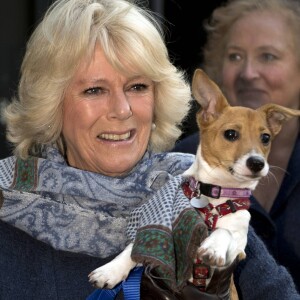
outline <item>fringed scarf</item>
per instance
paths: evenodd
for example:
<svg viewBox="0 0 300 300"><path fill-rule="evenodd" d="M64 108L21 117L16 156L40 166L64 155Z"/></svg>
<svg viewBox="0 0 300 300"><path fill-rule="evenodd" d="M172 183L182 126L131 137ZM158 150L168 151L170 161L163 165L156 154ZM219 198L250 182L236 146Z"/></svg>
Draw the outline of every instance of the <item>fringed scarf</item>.
<svg viewBox="0 0 300 300"><path fill-rule="evenodd" d="M12 157L0 161L0 185L4 198L3 205L0 211L0 219L24 231L36 239L51 245L54 249L87 254L98 257L105 258L121 252L129 242L134 242L132 257L138 262L145 262L157 268L158 272L167 282L174 289L180 288L191 273L192 262L197 246L206 235L206 226L198 214L190 205L181 188L182 178L181 174L190 166L194 158L192 155L173 153L163 153L155 154L147 152L139 164L127 175L123 177L109 177L98 174L69 167L56 148L48 148L45 158L31 157L25 161Z"/></svg>

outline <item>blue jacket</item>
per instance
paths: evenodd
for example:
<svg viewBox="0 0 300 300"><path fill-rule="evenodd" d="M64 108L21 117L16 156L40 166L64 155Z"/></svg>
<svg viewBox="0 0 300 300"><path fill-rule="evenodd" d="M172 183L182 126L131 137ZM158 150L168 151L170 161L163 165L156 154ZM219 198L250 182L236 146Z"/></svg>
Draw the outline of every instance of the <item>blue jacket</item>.
<svg viewBox="0 0 300 300"><path fill-rule="evenodd" d="M94 290L87 277L90 271L108 262L112 258L101 259L85 255L54 250L51 246L36 240L25 233L5 223L0 220L0 230L1 234L0 243L0 300L15 300L19 299L26 300L85 300ZM246 248L247 259L239 263L235 273L235 282L237 283L240 299L247 300L256 300L260 299L269 300L300 300L291 278L284 267L277 266L271 256L267 254L264 244L258 238L251 227L248 236L248 244Z"/></svg>
<svg viewBox="0 0 300 300"><path fill-rule="evenodd" d="M300 289L300 236L299 232L300 224L300 171L300 135L299 135L289 162L285 177L269 214L263 208L253 196L250 209L251 217L251 224L257 233L265 243L276 260L287 268L293 277L299 291ZM177 152L182 152L195 154L199 143L199 133L196 132L177 143L172 151Z"/></svg>

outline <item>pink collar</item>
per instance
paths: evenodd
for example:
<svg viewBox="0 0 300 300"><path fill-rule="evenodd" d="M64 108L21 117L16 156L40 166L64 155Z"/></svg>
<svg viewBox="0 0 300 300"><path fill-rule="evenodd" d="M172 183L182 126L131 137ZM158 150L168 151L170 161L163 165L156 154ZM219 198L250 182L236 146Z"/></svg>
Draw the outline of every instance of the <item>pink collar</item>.
<svg viewBox="0 0 300 300"><path fill-rule="evenodd" d="M189 177L182 185L183 190L186 196L190 199L194 197L198 197L203 194L203 195L217 199L221 197L238 198L249 198L251 195L251 190L246 188L223 188L220 186L216 185L208 184L198 181L193 177Z"/></svg>

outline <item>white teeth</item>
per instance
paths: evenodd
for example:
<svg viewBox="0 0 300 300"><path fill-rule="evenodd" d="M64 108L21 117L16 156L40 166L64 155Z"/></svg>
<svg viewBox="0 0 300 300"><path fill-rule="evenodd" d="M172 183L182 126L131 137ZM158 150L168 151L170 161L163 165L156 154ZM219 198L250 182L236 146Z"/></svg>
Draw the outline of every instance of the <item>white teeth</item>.
<svg viewBox="0 0 300 300"><path fill-rule="evenodd" d="M117 134L101 134L100 137L101 139L112 140L116 141L125 140L129 138L130 138L130 132L127 132L127 133L119 135Z"/></svg>

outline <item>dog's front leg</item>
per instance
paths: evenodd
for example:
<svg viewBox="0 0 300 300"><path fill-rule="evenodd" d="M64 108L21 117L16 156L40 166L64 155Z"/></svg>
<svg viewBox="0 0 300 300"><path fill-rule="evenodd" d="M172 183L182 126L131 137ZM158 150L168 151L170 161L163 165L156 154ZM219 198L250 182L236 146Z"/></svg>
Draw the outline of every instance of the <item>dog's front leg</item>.
<svg viewBox="0 0 300 300"><path fill-rule="evenodd" d="M236 248L236 244L234 240L230 231L226 229L218 227L204 240L198 250L197 255L203 262L211 266L222 267L227 264L227 259L228 253L234 253Z"/></svg>
<svg viewBox="0 0 300 300"><path fill-rule="evenodd" d="M202 259L206 263L212 266L222 267L231 264L239 254L242 259L245 255L244 251L247 241L248 226L250 219L250 213L246 210L240 210L234 214L230 214L219 219L217 224L217 228L205 239L198 250L198 258Z"/></svg>
<svg viewBox="0 0 300 300"><path fill-rule="evenodd" d="M119 283L127 278L129 273L137 264L131 259L131 255L133 244L131 243L116 257L110 262L96 269L89 274L89 280L95 287L102 288L107 288L111 289Z"/></svg>

